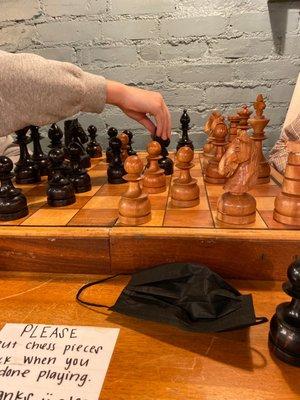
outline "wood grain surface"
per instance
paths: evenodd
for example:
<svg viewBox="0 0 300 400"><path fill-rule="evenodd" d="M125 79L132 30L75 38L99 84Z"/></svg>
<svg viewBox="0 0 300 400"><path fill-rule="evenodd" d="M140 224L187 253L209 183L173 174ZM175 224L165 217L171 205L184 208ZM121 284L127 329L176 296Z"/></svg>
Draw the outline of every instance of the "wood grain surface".
<svg viewBox="0 0 300 400"><path fill-rule="evenodd" d="M94 310L80 306L74 300L77 289L96 276L13 273L1 272L0 277L0 320L1 328L6 322L84 325L103 327L120 327L120 333L100 398L102 400L236 400L244 399L265 400L296 400L300 398L299 369L286 365L270 356L267 343L269 325L265 324L248 329L218 334L198 334L181 331L173 327L139 320L103 310ZM256 314L271 317L278 303L286 301L287 297L281 290L281 286L279 282L231 281L232 284L243 292L253 294ZM121 277L115 281L90 289L84 298L112 305L129 278Z"/></svg>

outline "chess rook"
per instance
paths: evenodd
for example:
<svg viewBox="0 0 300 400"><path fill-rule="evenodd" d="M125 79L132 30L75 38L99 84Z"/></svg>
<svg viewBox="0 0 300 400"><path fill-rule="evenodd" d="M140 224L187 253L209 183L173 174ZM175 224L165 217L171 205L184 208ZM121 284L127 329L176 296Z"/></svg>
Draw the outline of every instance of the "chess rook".
<svg viewBox="0 0 300 400"><path fill-rule="evenodd" d="M107 132L109 138L109 142L110 144L110 140L118 135L118 130L116 128L112 127L110 128L109 128ZM112 161L113 157L113 153L112 149L109 144L109 145L106 150L106 163L108 163L108 164Z"/></svg>
<svg viewBox="0 0 300 400"><path fill-rule="evenodd" d="M283 289L286 294L292 298L291 302L282 303L277 307L275 315L272 318L270 323L269 342L270 351L279 359L284 362L292 365L300 367L300 312L300 261L299 259L289 266L287 274L289 280L283 284Z"/></svg>
<svg viewBox="0 0 300 400"><path fill-rule="evenodd" d="M24 217L28 215L29 211L28 210L26 198L22 193L20 189L15 188L12 182L12 179L14 175L12 172L13 168L13 163L9 158L4 156L0 156L0 180L1 184L0 191L0 221L5 221L16 220Z"/></svg>
<svg viewBox="0 0 300 400"><path fill-rule="evenodd" d="M126 173L124 179L129 182L129 186L126 192L122 196L119 203L119 222L124 225L131 225L135 226L143 224L151 220L151 205L147 194L143 193L140 184L141 176L144 167L141 159L137 156L131 156L126 159L124 166Z"/></svg>
<svg viewBox="0 0 300 400"><path fill-rule="evenodd" d="M275 207L273 215L274 219L279 222L288 225L300 226L300 140L295 142L288 142L287 149L290 151L286 168L285 170L281 193L275 198Z"/></svg>
<svg viewBox="0 0 300 400"><path fill-rule="evenodd" d="M194 165L192 162L194 157L194 151L189 147L185 146L185 147L180 148L176 155L177 161L176 167L180 170L180 174L178 178L174 179L174 182L171 189L171 202L172 206L176 207L183 208L193 207L199 204L199 187L196 179L192 178L190 172Z"/></svg>
<svg viewBox="0 0 300 400"><path fill-rule="evenodd" d="M87 145L86 150L88 154L91 158L98 158L102 157L102 150L101 146L97 141L96 139L97 135L97 129L94 125L90 125L88 128L88 131L90 139L89 143Z"/></svg>
<svg viewBox="0 0 300 400"><path fill-rule="evenodd" d="M149 163L149 167L145 170L143 181L143 191L149 194L161 193L166 190L166 177L163 170L159 167L158 162L161 157L161 147L159 143L155 141L152 141L148 144L147 149L148 155L147 159Z"/></svg>
<svg viewBox="0 0 300 400"><path fill-rule="evenodd" d="M190 130L189 123L190 125L190 118L188 114L186 108L183 112L183 113L180 120L181 126L182 136L177 145L177 151L182 147L187 146L194 150L194 148L193 144L188 135L188 131Z"/></svg>

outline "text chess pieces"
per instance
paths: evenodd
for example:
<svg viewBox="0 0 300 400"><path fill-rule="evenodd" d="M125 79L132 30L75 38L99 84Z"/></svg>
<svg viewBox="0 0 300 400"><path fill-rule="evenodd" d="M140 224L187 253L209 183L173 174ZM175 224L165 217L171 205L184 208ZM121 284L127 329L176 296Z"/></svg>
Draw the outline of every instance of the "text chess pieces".
<svg viewBox="0 0 300 400"><path fill-rule="evenodd" d="M141 159L137 156L131 156L126 159L124 166L127 174L123 177L130 184L126 192L122 196L119 203L119 223L126 225L140 225L150 221L151 219L151 205L147 194L143 193L140 184L141 176L144 167Z"/></svg>
<svg viewBox="0 0 300 400"><path fill-rule="evenodd" d="M121 159L123 164L128 156L128 147L129 139L127 135L123 132L116 136L120 139L121 143Z"/></svg>
<svg viewBox="0 0 300 400"><path fill-rule="evenodd" d="M24 217L28 215L28 210L26 198L22 193L21 190L14 187L12 181L13 175L12 171L13 167L13 163L9 158L4 156L0 156L0 179L1 183L0 192L0 221L6 221L19 219Z"/></svg>
<svg viewBox="0 0 300 400"><path fill-rule="evenodd" d="M49 206L56 207L66 206L72 204L76 201L74 188L72 184L67 177L63 176L64 167L63 163L65 158L63 149L52 149L49 153L49 158L51 162L51 178L48 183L49 187L47 191L47 201Z"/></svg>
<svg viewBox="0 0 300 400"><path fill-rule="evenodd" d="M266 106L262 95L261 94L257 96L256 102L254 102L254 107L256 112L255 116L247 121L252 128L254 133L253 132L252 138L255 142L258 148L260 155L260 161L258 175L258 184L268 183L270 180L270 173L271 171L270 166L265 157L263 151L263 142L266 138L264 132L264 128L266 127L270 120L266 118L263 114L264 110Z"/></svg>
<svg viewBox="0 0 300 400"><path fill-rule="evenodd" d="M40 171L38 166L31 158L28 151L27 144L28 141L27 134L29 128L25 128L16 132L17 138L15 142L19 145L20 149L20 157L16 165L15 170L16 182L19 184L27 184L36 183L41 181Z"/></svg>
<svg viewBox="0 0 300 400"><path fill-rule="evenodd" d="M77 142L71 142L68 147L68 153L70 158L71 166L71 171L69 175L69 179L73 185L76 193L82 193L87 192L91 190L91 181L90 177L86 171L86 169L82 166L80 161L81 149Z"/></svg>
<svg viewBox="0 0 300 400"><path fill-rule="evenodd" d="M158 142L161 146L161 156L163 157L158 160L159 167L163 169L165 173L165 175L172 175L174 170L174 165L173 160L168 157L169 154L167 148L168 147L170 143L170 139L165 140L160 137L153 135L152 138L153 140Z"/></svg>
<svg viewBox="0 0 300 400"><path fill-rule="evenodd" d="M229 177L224 187L225 192L218 201L217 206L217 219L222 222L240 225L249 224L255 222L256 214L256 201L254 197L247 192L256 185L257 179L259 158L259 154L256 146L252 139L244 131L239 131L237 138L232 142L229 145L219 164L219 173L224 176Z"/></svg>
<svg viewBox="0 0 300 400"><path fill-rule="evenodd" d="M33 150L32 159L38 166L40 171L40 175L42 176L46 176L49 174L49 170L50 162L47 155L45 155L42 149L40 141L41 138L39 130L39 127L35 126L31 126L30 128L31 134L31 138L33 142Z"/></svg>
<svg viewBox="0 0 300 400"><path fill-rule="evenodd" d="M161 147L159 143L155 141L151 141L147 147L149 167L145 170L143 181L143 191L149 194L152 194L164 192L166 189L166 177L163 170L158 166L158 161L161 157L160 155L161 151Z"/></svg>
<svg viewBox="0 0 300 400"><path fill-rule="evenodd" d="M176 167L180 170L180 174L178 178L174 179L174 182L171 189L171 202L172 206L177 207L184 208L193 207L199 204L199 187L196 179L192 178L190 172L194 165L192 162L194 157L194 151L189 147L185 146L185 147L180 148L176 155L177 161Z"/></svg>
<svg viewBox="0 0 300 400"><path fill-rule="evenodd" d="M127 135L129 140L128 145L128 155L130 156L135 155L138 153L132 148L133 140L133 134L132 132L128 130L124 130L123 133L125 133Z"/></svg>
<svg viewBox="0 0 300 400"><path fill-rule="evenodd" d="M108 129L107 133L109 138L109 142L112 138L117 137L118 133L118 130L116 128L112 127ZM113 157L113 152L109 144L109 145L106 150L106 162L109 163L112 161Z"/></svg>
<svg viewBox="0 0 300 400"><path fill-rule="evenodd" d="M291 302L282 303L277 307L276 312L270 323L269 342L269 347L271 352L282 361L292 365L300 367L300 312L300 259L291 264L288 269L288 281L283 284L283 291L292 298Z"/></svg>
<svg viewBox="0 0 300 400"><path fill-rule="evenodd" d="M114 136L110 139L109 144L109 146L112 152L112 158L107 170L107 172L108 182L112 184L118 184L125 183L125 181L123 177L126 173L124 169L124 166L121 159L121 149L122 143L121 141L118 137Z"/></svg>
<svg viewBox="0 0 300 400"><path fill-rule="evenodd" d="M91 158L98 158L102 157L102 150L101 146L97 141L96 139L97 135L97 129L94 125L90 125L88 128L88 131L90 139L89 143L87 145L86 150L88 154Z"/></svg>
<svg viewBox="0 0 300 400"><path fill-rule="evenodd" d="M287 142L287 148L289 152L288 161L285 170L281 193L275 199L274 219L279 222L284 224L291 225L300 226L300 141L293 142Z"/></svg>
<svg viewBox="0 0 300 400"><path fill-rule="evenodd" d="M236 138L238 130L238 128L240 120L240 116L238 115L230 115L232 116L228 116L227 118L229 122L229 142L231 142Z"/></svg>
<svg viewBox="0 0 300 400"><path fill-rule="evenodd" d="M224 117L222 116L216 119L214 123L213 134L213 145L215 148L214 154L209 159L205 172L204 178L206 182L211 183L222 184L226 182L226 178L218 172L219 163L224 154L226 150L226 138L228 131L227 127L224 121Z"/></svg>
<svg viewBox="0 0 300 400"><path fill-rule="evenodd" d="M181 126L182 136L177 145L177 151L182 147L187 146L194 150L194 147L192 141L189 139L188 132L190 129L189 125L190 123L190 118L187 112L187 110L184 110L180 120Z"/></svg>

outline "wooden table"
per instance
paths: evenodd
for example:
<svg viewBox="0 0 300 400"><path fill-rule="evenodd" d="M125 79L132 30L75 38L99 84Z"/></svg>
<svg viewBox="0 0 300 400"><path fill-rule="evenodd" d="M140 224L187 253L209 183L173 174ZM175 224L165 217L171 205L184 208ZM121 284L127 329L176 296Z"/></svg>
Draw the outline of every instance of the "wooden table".
<svg viewBox="0 0 300 400"><path fill-rule="evenodd" d="M1 328L6 322L84 325L121 328L120 334L100 398L103 400L238 400L242 398L246 400L295 400L300 398L300 390L299 369L289 366L271 358L267 347L268 324L257 326L247 330L217 334L197 334L181 331L173 327L138 320L105 311L88 309L77 304L74 299L78 288L90 279L99 278L94 276L15 273L1 272L0 277L0 308ZM253 292L256 314L271 317L277 304L286 300L286 295L282 292L280 282L232 281L233 285L245 293ZM90 300L113 304L128 278L122 277L101 287L90 289L85 297Z"/></svg>

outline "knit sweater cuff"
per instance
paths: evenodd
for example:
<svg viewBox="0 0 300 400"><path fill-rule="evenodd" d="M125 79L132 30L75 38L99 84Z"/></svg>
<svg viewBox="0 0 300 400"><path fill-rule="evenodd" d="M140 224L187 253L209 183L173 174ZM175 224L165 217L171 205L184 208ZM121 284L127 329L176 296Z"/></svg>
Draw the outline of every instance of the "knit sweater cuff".
<svg viewBox="0 0 300 400"><path fill-rule="evenodd" d="M105 107L106 99L106 80L104 77L92 74L85 72L84 71L82 77L85 88L85 91L82 102L82 106L81 111L85 112L96 113L101 113Z"/></svg>

